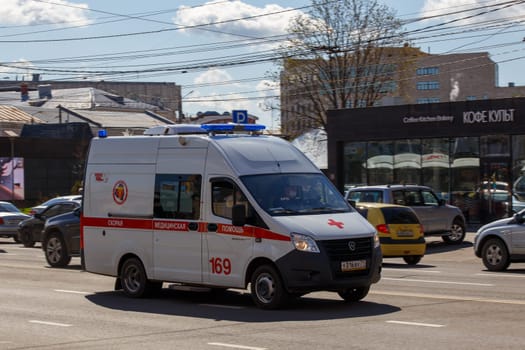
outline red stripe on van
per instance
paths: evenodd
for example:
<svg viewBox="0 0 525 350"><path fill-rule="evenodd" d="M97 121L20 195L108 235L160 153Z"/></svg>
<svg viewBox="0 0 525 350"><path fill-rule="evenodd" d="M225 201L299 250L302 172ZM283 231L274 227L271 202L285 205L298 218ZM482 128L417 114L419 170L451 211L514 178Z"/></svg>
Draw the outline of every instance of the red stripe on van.
<svg viewBox="0 0 525 350"><path fill-rule="evenodd" d="M83 226L99 227L108 228L115 228L138 229L143 229L152 230L152 226L153 220L149 219L141 219L119 218L100 218L84 217L82 221Z"/></svg>
<svg viewBox="0 0 525 350"><path fill-rule="evenodd" d="M221 234L238 235L236 236L253 237L259 239L263 239L285 241L291 241L290 237L280 234L261 228L249 226L244 226L242 227L225 224L219 224L217 232Z"/></svg>
<svg viewBox="0 0 525 350"><path fill-rule="evenodd" d="M141 219L117 218L92 218L82 217L81 224L82 228L81 231L83 234L83 227L89 227L112 228L133 229L156 230L177 231L183 231L190 232L189 227L190 222L182 221L163 220ZM246 226L242 227L225 224L217 224L217 233L231 235L246 237L253 237L259 239L263 239L283 241L291 241L290 237L285 235L279 234L266 229L256 227ZM198 232L204 233L207 232L208 223L202 222L198 222Z"/></svg>
<svg viewBox="0 0 525 350"><path fill-rule="evenodd" d="M255 227L253 227L254 231L254 234L255 238L262 239L274 240L283 241L291 241L291 237L271 231L266 229Z"/></svg>

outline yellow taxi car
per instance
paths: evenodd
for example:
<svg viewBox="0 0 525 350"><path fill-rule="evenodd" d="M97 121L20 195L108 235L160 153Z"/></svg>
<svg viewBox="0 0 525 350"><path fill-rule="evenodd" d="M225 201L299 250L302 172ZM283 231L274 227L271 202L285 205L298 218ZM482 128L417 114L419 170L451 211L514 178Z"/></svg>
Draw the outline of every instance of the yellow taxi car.
<svg viewBox="0 0 525 350"><path fill-rule="evenodd" d="M355 207L359 213L365 217L377 230L380 241L383 257L402 257L407 264L414 265L420 262L426 251L426 243L424 237L423 227L414 211L409 207L398 205L379 203L369 203L359 202Z"/></svg>

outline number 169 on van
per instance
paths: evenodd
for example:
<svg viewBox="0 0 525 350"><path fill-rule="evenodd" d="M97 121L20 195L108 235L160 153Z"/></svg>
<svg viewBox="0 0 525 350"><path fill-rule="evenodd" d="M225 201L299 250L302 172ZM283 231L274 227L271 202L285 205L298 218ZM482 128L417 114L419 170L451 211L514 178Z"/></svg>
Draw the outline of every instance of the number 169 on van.
<svg viewBox="0 0 525 350"><path fill-rule="evenodd" d="M230 259L226 258L223 259L218 257L213 257L209 260L211 267L211 272L214 274L220 274L229 275L231 272L231 263Z"/></svg>

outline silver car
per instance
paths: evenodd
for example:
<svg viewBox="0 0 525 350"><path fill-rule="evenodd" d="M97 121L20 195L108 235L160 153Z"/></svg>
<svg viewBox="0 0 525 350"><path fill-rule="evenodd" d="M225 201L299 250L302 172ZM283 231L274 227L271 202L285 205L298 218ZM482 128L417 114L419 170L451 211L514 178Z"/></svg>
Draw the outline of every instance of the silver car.
<svg viewBox="0 0 525 350"><path fill-rule="evenodd" d="M460 244L464 240L466 233L466 221L461 210L457 207L446 204L445 200L439 198L430 187L417 185L379 185L375 186L362 186L350 188L345 192L345 198L352 204L356 204L360 202L366 202L387 203L408 206L412 208L415 212L423 226L425 236L437 235L442 237L443 241L452 244Z"/></svg>
<svg viewBox="0 0 525 350"><path fill-rule="evenodd" d="M476 256L480 258L487 269L491 271L502 271L507 269L511 262L525 262L525 211L521 211L510 218L506 218L495 221L485 225L478 229L474 239L474 251Z"/></svg>
<svg viewBox="0 0 525 350"><path fill-rule="evenodd" d="M22 221L31 217L23 213L15 206L12 203L4 201L0 201L0 237L13 238L17 242L19 242L18 237L18 224Z"/></svg>

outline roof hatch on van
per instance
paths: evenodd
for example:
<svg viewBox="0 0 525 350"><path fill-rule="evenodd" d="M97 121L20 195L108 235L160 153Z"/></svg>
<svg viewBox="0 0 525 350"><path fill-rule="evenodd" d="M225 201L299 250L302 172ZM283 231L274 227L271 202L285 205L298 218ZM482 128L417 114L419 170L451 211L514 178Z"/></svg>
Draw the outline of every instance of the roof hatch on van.
<svg viewBox="0 0 525 350"><path fill-rule="evenodd" d="M208 134L208 131L202 128L201 125L193 124L174 124L172 125L156 126L148 129L144 131L144 135L167 135L188 134Z"/></svg>

